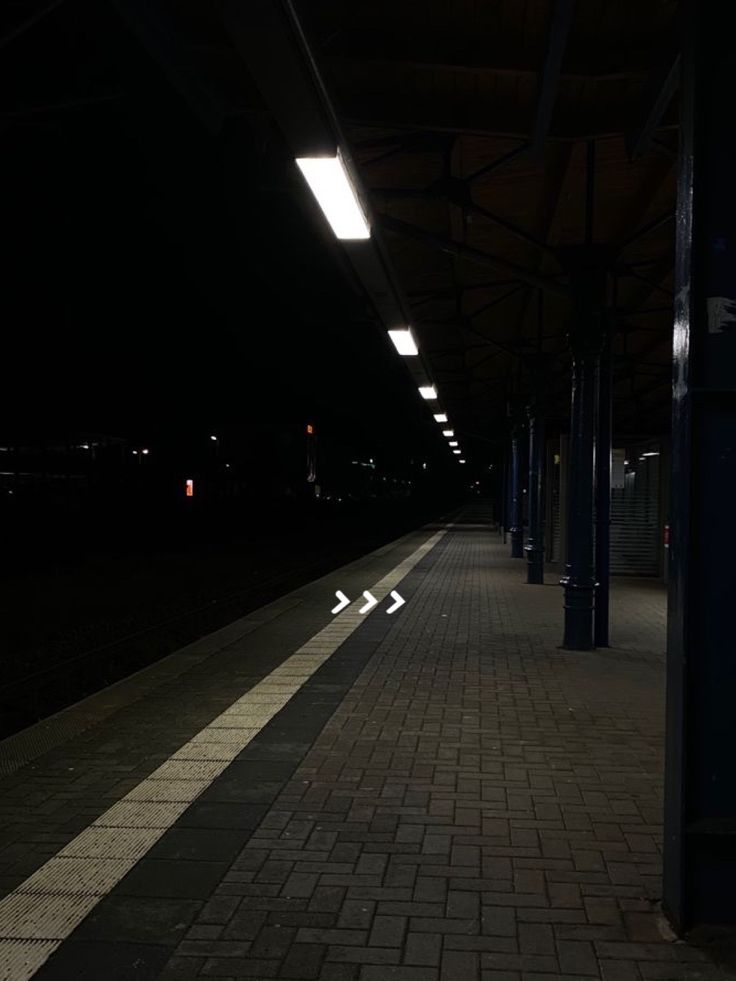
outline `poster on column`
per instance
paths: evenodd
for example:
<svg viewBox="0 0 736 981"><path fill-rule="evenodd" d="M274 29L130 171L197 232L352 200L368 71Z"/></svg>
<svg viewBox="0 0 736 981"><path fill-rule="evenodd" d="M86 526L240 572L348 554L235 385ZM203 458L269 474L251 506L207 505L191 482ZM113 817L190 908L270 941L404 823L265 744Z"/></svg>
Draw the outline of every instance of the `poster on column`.
<svg viewBox="0 0 736 981"><path fill-rule="evenodd" d="M612 453L611 478L611 489L624 489L625 485L625 449L619 449L613 448Z"/></svg>

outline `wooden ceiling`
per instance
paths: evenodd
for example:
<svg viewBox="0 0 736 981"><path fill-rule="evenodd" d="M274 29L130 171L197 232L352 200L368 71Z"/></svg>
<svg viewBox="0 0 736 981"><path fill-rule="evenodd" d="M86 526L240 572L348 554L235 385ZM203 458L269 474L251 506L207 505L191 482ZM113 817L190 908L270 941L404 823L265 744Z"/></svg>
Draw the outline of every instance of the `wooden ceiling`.
<svg viewBox="0 0 736 981"><path fill-rule="evenodd" d="M609 315L614 328L614 422L619 433L644 434L666 431L669 421L677 119L677 3L669 0L310 0L272 0L295 7L361 177L375 221L403 291L422 352L457 430L494 439L504 432L507 401L529 397L531 356L544 354L550 386L550 414L563 425L569 409L570 358L567 334L571 303L560 250L587 242L607 252ZM251 130L271 177L261 196L307 196L285 142L278 146L277 125L226 24L234 9L249 12L235 0L111 0L110 4L200 123L217 139L239 127ZM37 0L27 22L14 4L0 35L11 41L12 79L20 97L0 116L6 128L13 119L59 124L60 114L96 106L106 114L130 96L105 79L111 66L94 61L84 29L97 6L84 0L46 5ZM58 27L66 25L69 73L62 98L43 89L38 58L53 58ZM135 96L142 116L146 94Z"/></svg>
<svg viewBox="0 0 736 981"><path fill-rule="evenodd" d="M344 3L340 0L304 0L296 4L410 305L414 327L449 411L459 427L486 434L494 430L509 398L529 393L528 356L541 351L549 359L553 413L563 420L569 403L569 353L566 336L570 302L559 250L587 242L607 251L610 319L614 325L615 423L621 432L660 431L668 426L677 129L675 3L647 0L526 0L431 0L420 5L404 0Z"/></svg>

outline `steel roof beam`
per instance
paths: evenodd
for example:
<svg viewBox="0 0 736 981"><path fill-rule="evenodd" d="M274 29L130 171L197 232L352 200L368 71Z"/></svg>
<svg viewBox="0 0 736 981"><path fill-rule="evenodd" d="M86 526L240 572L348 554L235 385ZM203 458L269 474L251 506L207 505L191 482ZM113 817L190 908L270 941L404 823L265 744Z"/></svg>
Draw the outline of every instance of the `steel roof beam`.
<svg viewBox="0 0 736 981"><path fill-rule="evenodd" d="M638 124L626 134L626 144L629 157L633 160L642 156L648 149L663 117L671 102L679 86L681 60L679 51L669 53L653 71L648 80L642 100Z"/></svg>
<svg viewBox="0 0 736 981"><path fill-rule="evenodd" d="M453 242L445 238L389 216L381 215L380 220L383 227L398 234L424 243L452 255L493 269L536 288L568 297L568 289L553 279L539 275L500 258L470 247Z"/></svg>
<svg viewBox="0 0 736 981"><path fill-rule="evenodd" d="M572 21L574 0L555 0L544 63L539 82L538 97L531 137L531 145L530 149L532 157L537 159L541 156L550 128L561 72L562 62Z"/></svg>

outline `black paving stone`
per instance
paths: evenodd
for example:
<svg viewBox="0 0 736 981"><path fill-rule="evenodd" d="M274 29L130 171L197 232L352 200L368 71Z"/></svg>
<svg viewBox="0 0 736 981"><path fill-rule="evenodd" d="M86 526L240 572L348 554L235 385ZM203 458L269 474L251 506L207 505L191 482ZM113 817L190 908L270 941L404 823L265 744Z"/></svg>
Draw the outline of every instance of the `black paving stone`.
<svg viewBox="0 0 736 981"><path fill-rule="evenodd" d="M134 868L121 882L117 891L122 895L167 898L208 899L231 866L228 861L180 861L156 859L146 857L138 862Z"/></svg>
<svg viewBox="0 0 736 981"><path fill-rule="evenodd" d="M159 841L148 852L148 859L168 859L177 861L232 862L250 836L248 829L220 829L184 827L175 826L165 833Z"/></svg>
<svg viewBox="0 0 736 981"><path fill-rule="evenodd" d="M153 981L160 976L171 954L171 948L150 943L94 942L84 942L70 938L59 948L37 974L37 978L43 977L44 981Z"/></svg>
<svg viewBox="0 0 736 981"><path fill-rule="evenodd" d="M190 924L204 904L197 900L125 896L115 892L95 908L77 929L74 936L75 941L95 941L145 943L174 946L182 940Z"/></svg>
<svg viewBox="0 0 736 981"><path fill-rule="evenodd" d="M252 831L259 825L269 808L268 804L226 803L211 802L198 799L186 810L177 823L178 828L236 829Z"/></svg>

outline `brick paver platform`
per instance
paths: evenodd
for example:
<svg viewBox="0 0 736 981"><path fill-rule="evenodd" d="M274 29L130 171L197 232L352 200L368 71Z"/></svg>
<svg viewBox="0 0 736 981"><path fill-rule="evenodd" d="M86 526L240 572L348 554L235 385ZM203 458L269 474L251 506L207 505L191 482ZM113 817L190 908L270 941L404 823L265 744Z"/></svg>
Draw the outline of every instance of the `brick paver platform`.
<svg viewBox="0 0 736 981"><path fill-rule="evenodd" d="M524 585L522 568L484 527L455 528L438 547L439 557L278 800L199 915L161 977L169 980L195 977L322 979L326 981L542 981L546 979L705 979L725 976L701 950L674 941L659 911L664 604L662 587L628 583L615 590L614 617L628 619L613 634L628 639L628 648L581 654L560 651L560 587Z"/></svg>
<svg viewBox="0 0 736 981"><path fill-rule="evenodd" d="M663 726L665 594L660 584L628 581L613 586L612 649L580 654L560 650L563 597L552 569L544 586L526 586L523 566L485 525L455 524L400 584L407 605L393 616L370 614L291 701L73 933L37 974L39 981L71 977L175 981L197 978L271 978L313 981L706 981L736 978L736 972L717 963L715 953L674 939L659 908ZM235 671L248 638L230 645L209 670L213 686L223 686L213 667ZM199 680L177 690L183 713L204 690Z"/></svg>

